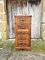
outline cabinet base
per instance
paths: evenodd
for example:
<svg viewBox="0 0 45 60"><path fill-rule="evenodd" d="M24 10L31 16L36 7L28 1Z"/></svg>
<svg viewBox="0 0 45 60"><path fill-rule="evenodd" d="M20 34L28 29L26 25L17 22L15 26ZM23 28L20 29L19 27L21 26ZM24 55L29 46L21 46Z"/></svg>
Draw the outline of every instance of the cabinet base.
<svg viewBox="0 0 45 60"><path fill-rule="evenodd" d="M15 47L17 51L18 50L31 50L31 47Z"/></svg>

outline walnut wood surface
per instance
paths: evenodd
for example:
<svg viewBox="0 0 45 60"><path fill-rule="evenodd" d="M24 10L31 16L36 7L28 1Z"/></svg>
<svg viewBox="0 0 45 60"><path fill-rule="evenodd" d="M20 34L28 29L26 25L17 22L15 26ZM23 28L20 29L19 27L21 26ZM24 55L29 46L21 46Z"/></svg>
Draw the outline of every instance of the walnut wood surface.
<svg viewBox="0 0 45 60"><path fill-rule="evenodd" d="M15 45L16 43L16 49L21 49L19 50L25 49L23 50L30 49L31 49L31 16L15 16L15 27L16 31L15 29L16 36L16 40Z"/></svg>

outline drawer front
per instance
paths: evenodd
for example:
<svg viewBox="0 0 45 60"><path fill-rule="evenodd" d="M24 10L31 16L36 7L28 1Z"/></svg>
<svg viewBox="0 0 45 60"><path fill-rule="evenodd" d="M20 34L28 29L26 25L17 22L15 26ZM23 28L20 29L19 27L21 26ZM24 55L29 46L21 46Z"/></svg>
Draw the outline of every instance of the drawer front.
<svg viewBox="0 0 45 60"><path fill-rule="evenodd" d="M26 47L26 44L24 43L17 43L19 44L15 46L17 46L23 48L21 47Z"/></svg>
<svg viewBox="0 0 45 60"><path fill-rule="evenodd" d="M31 34L31 30L27 29L16 29L15 32L17 34L21 34L19 33L24 34Z"/></svg>
<svg viewBox="0 0 45 60"><path fill-rule="evenodd" d="M31 24L24 22L26 23L22 22L24 23L20 23L16 24L16 29L31 29Z"/></svg>
<svg viewBox="0 0 45 60"><path fill-rule="evenodd" d="M17 16L15 17L15 21L16 25L15 23L16 29L30 29L31 31L31 18L27 16L26 17L22 16Z"/></svg>
<svg viewBox="0 0 45 60"><path fill-rule="evenodd" d="M22 48L23 47L31 47L30 42L26 43L28 42L24 43L19 43L21 42L18 43L17 41L16 48L17 46Z"/></svg>
<svg viewBox="0 0 45 60"><path fill-rule="evenodd" d="M24 22L28 23L31 23L31 18L28 16L15 16L15 21L16 25L18 23L26 23Z"/></svg>
<svg viewBox="0 0 45 60"><path fill-rule="evenodd" d="M24 40L30 40L30 34L25 34L19 33L21 34L16 34L16 39L19 40L23 41Z"/></svg>

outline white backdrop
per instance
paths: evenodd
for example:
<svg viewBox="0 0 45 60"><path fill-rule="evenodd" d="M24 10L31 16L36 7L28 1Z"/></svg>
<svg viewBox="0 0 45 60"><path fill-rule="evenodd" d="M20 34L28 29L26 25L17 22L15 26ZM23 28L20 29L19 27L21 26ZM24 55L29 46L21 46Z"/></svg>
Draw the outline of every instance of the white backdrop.
<svg viewBox="0 0 45 60"><path fill-rule="evenodd" d="M40 38L40 33L41 29L40 31L41 23L41 2L39 5L35 5L31 6L31 5L27 3L27 6L24 5L23 7L19 6L21 7L15 5L15 2L12 2L12 8L9 14L9 21L11 25L10 26L11 28L9 29L10 31L9 35L11 36L9 37L14 37L15 33L14 32L14 25L15 27L14 22L14 16L21 15L26 15L24 16L28 15L28 16L32 15L31 26L31 37L34 38ZM12 26L13 28L13 30L12 30ZM12 21L13 21L13 22L12 23ZM13 23L13 26L12 25Z"/></svg>

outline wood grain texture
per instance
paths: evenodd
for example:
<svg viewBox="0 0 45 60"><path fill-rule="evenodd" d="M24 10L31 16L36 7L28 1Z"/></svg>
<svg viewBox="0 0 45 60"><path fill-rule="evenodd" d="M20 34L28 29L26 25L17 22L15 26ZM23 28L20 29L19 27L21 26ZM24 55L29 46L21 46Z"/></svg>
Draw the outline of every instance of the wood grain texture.
<svg viewBox="0 0 45 60"><path fill-rule="evenodd" d="M16 32L15 30L16 36L16 48L17 50L20 49L22 50L23 48L24 50L27 49L31 48L31 16L15 16L15 18L16 22L15 20L16 25L15 23L16 28Z"/></svg>

